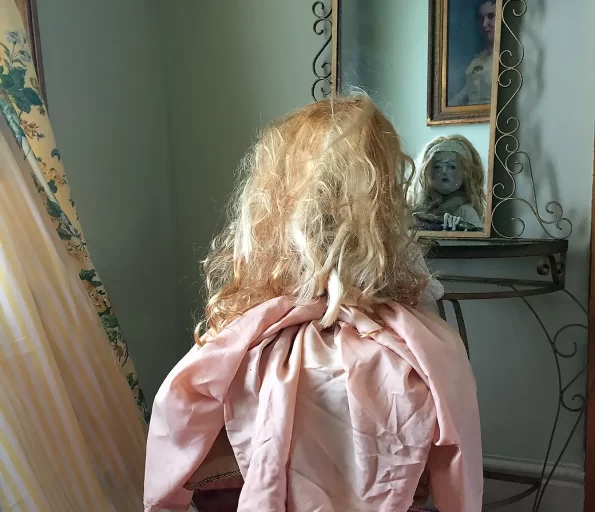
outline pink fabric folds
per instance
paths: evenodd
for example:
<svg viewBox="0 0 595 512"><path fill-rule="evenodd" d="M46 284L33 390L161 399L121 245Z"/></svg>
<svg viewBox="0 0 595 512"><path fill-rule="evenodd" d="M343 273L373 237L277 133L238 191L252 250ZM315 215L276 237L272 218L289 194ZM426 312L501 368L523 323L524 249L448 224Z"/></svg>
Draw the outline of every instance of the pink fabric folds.
<svg viewBox="0 0 595 512"><path fill-rule="evenodd" d="M318 324L326 308L322 302L298 307L288 299L278 298L253 309L200 348L194 347L170 373L156 397L149 434L145 482L145 512L166 508L186 511L193 493L182 488L207 455L221 428L225 426L245 481L237 510L265 512L359 511L406 512L410 506L422 472L427 468L434 501L441 512L480 512L483 482L479 418L475 383L462 342L446 323L434 316L393 303L379 308L381 325L356 308L344 308L334 329L322 330Z"/></svg>

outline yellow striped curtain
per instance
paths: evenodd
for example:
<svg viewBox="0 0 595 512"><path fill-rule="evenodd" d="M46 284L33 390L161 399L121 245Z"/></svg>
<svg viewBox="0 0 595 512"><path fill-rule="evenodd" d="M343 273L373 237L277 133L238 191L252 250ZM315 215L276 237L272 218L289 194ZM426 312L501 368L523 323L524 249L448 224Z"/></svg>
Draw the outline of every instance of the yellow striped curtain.
<svg viewBox="0 0 595 512"><path fill-rule="evenodd" d="M42 171L39 180L41 193L47 212L64 247L78 267L78 274L94 305L101 324L107 335L107 339L120 366L120 371L125 377L143 415L148 421L149 411L138 382L137 375L118 321L101 280L90 258L60 156L42 98L24 23L15 0L0 0L0 110L25 154L34 156L32 163ZM22 11L26 11L23 0L17 0Z"/></svg>
<svg viewBox="0 0 595 512"><path fill-rule="evenodd" d="M22 21L13 0L0 0L0 193L0 512L141 512L146 430L147 409L126 344L101 281L90 259L38 85Z"/></svg>
<svg viewBox="0 0 595 512"><path fill-rule="evenodd" d="M4 120L0 119L0 510L4 512L124 512L141 511L145 439L145 424L139 412L98 319L95 308L78 276L78 264L65 250L31 177L31 164L37 163L32 154L25 160Z"/></svg>

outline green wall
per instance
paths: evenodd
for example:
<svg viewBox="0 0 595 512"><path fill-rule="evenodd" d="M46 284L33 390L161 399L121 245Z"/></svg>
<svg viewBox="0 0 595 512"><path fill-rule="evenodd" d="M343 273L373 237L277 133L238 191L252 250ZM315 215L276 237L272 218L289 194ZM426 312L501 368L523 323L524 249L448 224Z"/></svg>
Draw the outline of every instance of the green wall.
<svg viewBox="0 0 595 512"><path fill-rule="evenodd" d="M150 402L164 377L183 352L182 342L176 333L177 311L175 260L176 244L172 179L170 166L166 106L166 82L156 0L104 0L100 2L69 0L38 0L41 38L50 114L52 123L93 260L102 277L121 323L140 376L141 384Z"/></svg>
<svg viewBox="0 0 595 512"><path fill-rule="evenodd" d="M302 0L260 0L256 1L228 0L224 2L199 2L191 0L161 3L164 27L168 83L167 93L171 144L172 166L175 177L177 214L179 295L180 299L179 321L188 327L192 326L191 313L201 309L201 289L198 263L222 219L222 212L234 184L236 166L264 124L309 101L312 81L311 62L319 43L312 32L313 17L310 3Z"/></svg>

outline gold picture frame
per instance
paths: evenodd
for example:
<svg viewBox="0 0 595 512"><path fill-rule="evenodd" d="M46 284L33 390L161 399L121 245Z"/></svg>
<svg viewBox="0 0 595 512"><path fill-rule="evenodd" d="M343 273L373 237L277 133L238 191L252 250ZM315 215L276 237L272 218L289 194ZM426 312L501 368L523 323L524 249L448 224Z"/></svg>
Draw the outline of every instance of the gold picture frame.
<svg viewBox="0 0 595 512"><path fill-rule="evenodd" d="M451 10L451 2L457 6L462 2L455 0L428 0L429 7L428 48L427 125L467 124L474 123L486 123L490 121L491 104L493 97L488 102L475 104L463 104L453 105L449 102L454 101L449 86L449 81L451 62L449 48L449 34ZM496 30L494 35L492 55L499 56L500 42L500 30ZM497 61L488 66L490 70L497 70ZM468 73L469 69L463 68L459 74ZM469 30L461 30L461 33L468 34ZM497 76L493 71L491 77ZM474 7L479 2L473 2Z"/></svg>

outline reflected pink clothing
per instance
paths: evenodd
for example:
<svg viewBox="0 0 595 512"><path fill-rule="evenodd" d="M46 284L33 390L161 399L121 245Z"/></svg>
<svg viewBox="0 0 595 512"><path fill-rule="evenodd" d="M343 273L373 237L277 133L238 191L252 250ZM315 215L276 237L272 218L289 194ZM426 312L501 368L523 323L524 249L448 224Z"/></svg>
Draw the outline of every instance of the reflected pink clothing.
<svg viewBox="0 0 595 512"><path fill-rule="evenodd" d="M336 326L322 331L318 324L326 306L322 303L296 307L289 299L279 298L260 305L235 321L201 348L193 347L167 377L155 399L148 440L145 483L145 512L163 509L187 510L193 493L182 488L204 459L224 425L245 481L237 510L245 512L293 512L334 511L407 512L423 471L427 467L433 499L441 512L480 512L483 482L479 418L475 383L462 341L447 324L435 316L394 303L381 307L378 312L384 328L357 308L343 308Z"/></svg>

